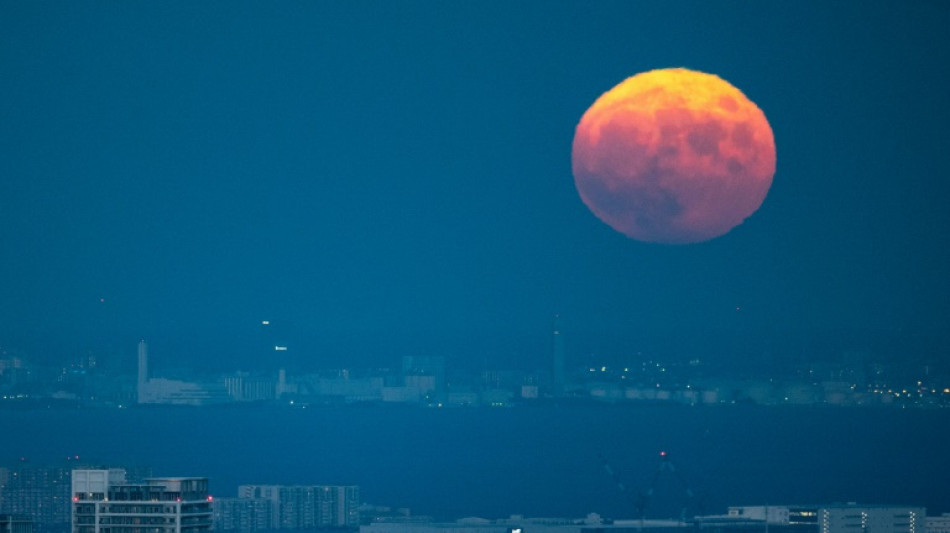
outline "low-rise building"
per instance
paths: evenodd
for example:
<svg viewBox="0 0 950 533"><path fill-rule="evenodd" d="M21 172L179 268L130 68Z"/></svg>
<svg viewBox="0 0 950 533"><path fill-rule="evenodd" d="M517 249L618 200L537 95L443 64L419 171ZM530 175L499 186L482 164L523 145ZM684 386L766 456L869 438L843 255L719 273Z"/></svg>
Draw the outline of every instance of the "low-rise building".
<svg viewBox="0 0 950 533"><path fill-rule="evenodd" d="M938 516L928 516L925 520L925 529L926 533L950 533L950 513L944 513Z"/></svg>

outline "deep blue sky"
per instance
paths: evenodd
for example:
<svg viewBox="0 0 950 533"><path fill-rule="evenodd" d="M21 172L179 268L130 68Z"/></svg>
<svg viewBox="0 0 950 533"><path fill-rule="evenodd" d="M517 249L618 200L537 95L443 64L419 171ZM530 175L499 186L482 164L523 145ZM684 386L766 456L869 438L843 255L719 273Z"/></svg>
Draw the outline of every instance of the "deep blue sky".
<svg viewBox="0 0 950 533"><path fill-rule="evenodd" d="M878 339L922 340L912 349L946 357L949 336L938 332L950 319L948 238L949 161L950 7L946 2L522 2L6 2L0 13L0 343L39 359L65 357L108 346L132 357L138 337L148 337L156 354L201 366L243 365L265 319L278 320L293 334L296 356L314 365L392 360L411 353L536 364L545 357L552 314L562 314L572 356L652 349L680 352L724 342L721 357L747 349L796 352L844 335L834 349L878 350ZM681 247L631 241L602 223L580 202L571 176L570 150L575 124L598 95L637 72L678 65L713 73L735 84L763 109L775 133L779 169L762 209L731 233L707 243Z"/></svg>

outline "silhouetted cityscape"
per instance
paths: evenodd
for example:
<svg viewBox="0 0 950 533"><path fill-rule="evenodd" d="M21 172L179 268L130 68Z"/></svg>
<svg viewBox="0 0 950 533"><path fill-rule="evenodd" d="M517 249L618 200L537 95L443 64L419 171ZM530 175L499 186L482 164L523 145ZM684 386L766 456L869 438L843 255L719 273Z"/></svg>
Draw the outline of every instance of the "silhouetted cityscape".
<svg viewBox="0 0 950 533"><path fill-rule="evenodd" d="M186 373L166 377L153 370L154 361L171 354L151 354L146 339L121 351L121 360L103 364L92 354L61 366L40 366L15 350L0 348L0 400L7 406L28 403L71 404L128 407L139 404L204 405L272 403L298 407L363 403L409 404L430 407L486 406L501 407L533 402L574 399L601 402L673 403L691 405L733 404L934 407L950 407L950 377L945 368L928 361L936 358L886 357L867 351L844 351L827 360L802 360L763 367L762 362L719 364L697 356L636 352L626 357L600 358L575 354L566 348L560 320L554 320L545 368L533 369L451 367L451 359L444 356L403 356L387 367L302 369L289 363L295 347L286 343L266 345L259 350L261 360L268 361L271 371L234 369L213 375Z"/></svg>
<svg viewBox="0 0 950 533"><path fill-rule="evenodd" d="M506 518L460 518L453 522L439 522L428 516L414 515L410 509L363 503L359 486L305 485L241 485L235 496L212 496L207 477L153 477L149 469L79 465L79 457L76 462L72 467L0 466L0 530L4 533L201 533L205 532L250 533L312 531L358 531L365 533L511 533L519 531L540 531L546 533L619 533L674 532L755 533L774 531L788 533L850 533L856 529L868 533L946 533L950 527L950 514L928 516L925 508L918 506L847 503L731 506L723 514L688 514L685 506L679 516L663 518L645 516L643 507L639 509L640 516L607 518L593 512L582 518L562 517L531 518L516 514Z"/></svg>

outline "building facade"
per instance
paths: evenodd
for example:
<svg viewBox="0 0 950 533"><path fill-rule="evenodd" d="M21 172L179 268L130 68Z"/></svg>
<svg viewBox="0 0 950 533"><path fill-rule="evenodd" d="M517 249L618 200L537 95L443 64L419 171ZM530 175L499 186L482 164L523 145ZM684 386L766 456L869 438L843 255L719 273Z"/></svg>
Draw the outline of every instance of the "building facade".
<svg viewBox="0 0 950 533"><path fill-rule="evenodd" d="M29 517L20 515L0 514L0 533L33 533L33 520Z"/></svg>
<svg viewBox="0 0 950 533"><path fill-rule="evenodd" d="M937 516L929 516L926 518L925 525L926 533L950 533L950 513L944 513Z"/></svg>
<svg viewBox="0 0 950 533"><path fill-rule="evenodd" d="M304 486L266 485L241 485L238 490L238 498L219 499L215 506L215 522L217 531L234 531L245 533L268 530L337 529L354 529L359 527L360 492L358 486L308 485Z"/></svg>
<svg viewBox="0 0 950 533"><path fill-rule="evenodd" d="M270 500L252 498L217 498L214 504L214 518L215 530L219 532L239 532L246 533L271 530L275 522L273 506Z"/></svg>
<svg viewBox="0 0 950 533"><path fill-rule="evenodd" d="M10 468L0 467L0 513L31 517L34 530L38 533L64 533L68 531L70 518L69 491L70 469L62 467L24 466Z"/></svg>
<svg viewBox="0 0 950 533"><path fill-rule="evenodd" d="M920 507L888 506L884 505L874 506L851 504L824 506L818 511L819 533L923 533L925 529L926 508Z"/></svg>
<svg viewBox="0 0 950 533"><path fill-rule="evenodd" d="M72 533L205 533L211 531L213 522L212 498L208 493L208 482L206 478L148 478L143 483L131 484L125 482L125 472L120 469L105 470L73 470L72 475Z"/></svg>
<svg viewBox="0 0 950 533"><path fill-rule="evenodd" d="M741 527L758 527L762 530L777 531L792 533L925 533L926 510L922 507L879 505L866 505L854 503L846 504L805 505L789 506L785 505L771 506L741 506L729 507L728 515L722 517L730 520L717 520L717 517L697 517L696 521L701 529L724 531Z"/></svg>

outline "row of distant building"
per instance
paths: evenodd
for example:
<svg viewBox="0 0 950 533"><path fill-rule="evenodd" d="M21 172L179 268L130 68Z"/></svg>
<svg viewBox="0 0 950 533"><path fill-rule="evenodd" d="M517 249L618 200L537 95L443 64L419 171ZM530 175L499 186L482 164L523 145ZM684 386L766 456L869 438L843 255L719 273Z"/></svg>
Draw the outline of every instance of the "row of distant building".
<svg viewBox="0 0 950 533"><path fill-rule="evenodd" d="M134 480L123 468L81 468L63 472L42 472L38 469L0 469L0 533L207 533L211 532L250 533L344 530L366 533L688 533L692 531L719 533L950 533L950 514L927 516L924 507L862 504L739 506L729 508L726 514L664 520L650 519L607 520L594 513L581 519L563 518L530 518L518 515L500 519L463 518L453 522L437 522L428 517L414 516L408 511L361 505L359 486L299 485L241 485L235 498L215 498L209 493L207 477L149 477ZM62 488L69 487L63 499Z"/></svg>
<svg viewBox="0 0 950 533"><path fill-rule="evenodd" d="M690 519L648 520L644 519L606 520L594 513L582 519L554 518L529 518L518 515L496 520L467 518L448 523L381 521L360 527L360 533L689 533L693 532L718 533L950 533L950 514L927 518L925 508L881 505L860 505L856 503L804 506L748 506L730 507L727 514L695 517Z"/></svg>
<svg viewBox="0 0 950 533"><path fill-rule="evenodd" d="M487 371L447 381L445 359L438 356L404 356L399 369L358 374L347 370L314 374L291 375L283 368L266 375L235 372L204 381L173 379L151 375L147 342L138 342L136 378L93 381L83 368L71 369L79 374L64 373L61 377L66 390L70 380L88 380L85 394L63 390L49 393L50 400L89 401L111 404L210 405L228 403L282 403L295 405L372 403L425 405L430 407L477 406L507 406L553 398L587 399L602 402L643 402L706 405L749 403L764 405L890 405L932 407L950 407L950 385L934 375L899 386L887 385L882 376L870 381L840 375L830 380L813 375L772 379L741 379L700 376L687 367L673 368L654 361L642 361L637 368L597 366L566 371L563 344L559 330L554 330L552 366L548 372ZM0 400L20 400L25 396L15 384L28 373L20 359L0 359Z"/></svg>
<svg viewBox="0 0 950 533"><path fill-rule="evenodd" d="M806 405L818 403L836 405L870 405L911 404L923 406L950 406L950 387L939 388L919 381L909 388L892 389L884 385L860 385L844 381L793 381L704 379L692 384L633 383L629 369L590 368L579 381L568 380L564 368L564 356L559 331L555 330L553 373L548 381L542 376L529 376L516 372L486 373L479 388L447 389L445 362L443 357L403 357L401 372L391 376L374 375L354 377L347 370L332 376L311 375L288 377L284 369L279 370L276 378L238 373L224 376L219 382L205 384L150 377L148 370L148 347L144 340L138 344L137 402L143 404L183 404L198 405L230 401L257 402L286 398L323 403L363 403L367 402L421 404L432 406L508 406L515 402L535 401L543 397L572 397L611 402L630 401L668 402L692 405L708 405L743 402L765 405ZM657 364L659 372L667 370Z"/></svg>

